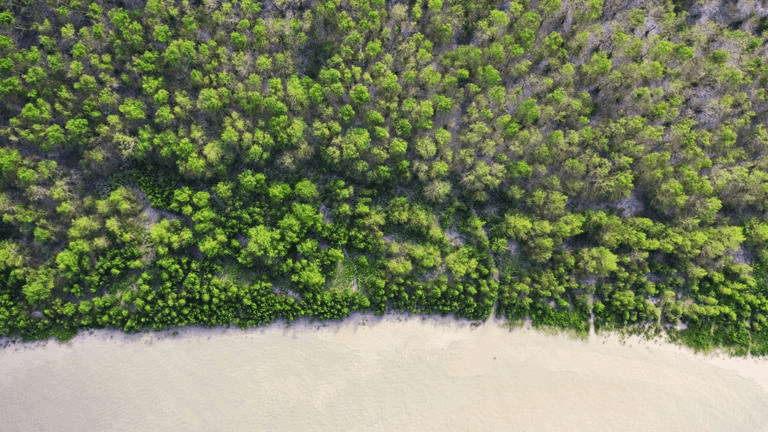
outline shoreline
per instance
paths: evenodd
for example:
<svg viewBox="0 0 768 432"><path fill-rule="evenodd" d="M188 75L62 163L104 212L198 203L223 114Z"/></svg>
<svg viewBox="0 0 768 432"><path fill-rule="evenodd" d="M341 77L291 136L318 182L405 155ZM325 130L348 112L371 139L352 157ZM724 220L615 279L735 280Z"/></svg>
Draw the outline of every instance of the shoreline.
<svg viewBox="0 0 768 432"><path fill-rule="evenodd" d="M101 341L113 341L120 344L143 343L150 345L167 340L206 339L240 333L262 335L278 331L287 337L298 332L310 334L319 332L338 333L343 330L358 327L371 327L399 323L425 323L436 328L473 331L489 327L496 327L514 334L555 339L580 343L587 347L606 345L650 352L662 352L674 354L688 359L713 365L725 370L733 371L744 379L756 382L768 395L768 356L734 356L719 348L706 352L697 352L692 348L672 342L665 333L650 337L644 334L632 334L619 330L596 332L592 325L586 338L574 334L567 329L552 327L532 327L530 319L516 325L504 319L492 317L484 321L476 321L448 316L430 315L415 315L391 312L378 317L372 313L355 312L341 321L318 321L308 317L302 317L294 321L279 320L264 326L245 328L217 326L211 328L192 325L159 331L150 329L136 333L126 333L118 329L100 329L82 330L71 339L61 342L54 337L44 340L25 341L0 338L0 355L44 348L50 344L73 347L85 339L95 338Z"/></svg>

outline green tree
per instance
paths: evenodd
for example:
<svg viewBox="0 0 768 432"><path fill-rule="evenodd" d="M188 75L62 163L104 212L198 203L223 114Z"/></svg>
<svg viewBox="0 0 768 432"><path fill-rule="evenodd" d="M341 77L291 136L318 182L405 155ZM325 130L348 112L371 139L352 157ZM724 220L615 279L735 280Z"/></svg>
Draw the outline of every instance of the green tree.
<svg viewBox="0 0 768 432"><path fill-rule="evenodd" d="M353 86L349 93L351 101L357 106L363 105L369 102L371 98L370 94L365 86L361 84L357 84Z"/></svg>
<svg viewBox="0 0 768 432"><path fill-rule="evenodd" d="M120 105L119 109L121 113L123 113L128 120L137 121L145 119L145 112L146 106L142 101L130 98L127 98L124 103Z"/></svg>

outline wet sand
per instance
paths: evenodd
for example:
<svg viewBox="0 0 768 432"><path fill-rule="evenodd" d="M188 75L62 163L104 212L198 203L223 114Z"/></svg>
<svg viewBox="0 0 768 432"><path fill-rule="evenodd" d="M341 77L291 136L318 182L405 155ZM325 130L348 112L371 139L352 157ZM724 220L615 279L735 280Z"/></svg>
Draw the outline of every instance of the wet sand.
<svg viewBox="0 0 768 432"><path fill-rule="evenodd" d="M324 431L452 430L573 431L755 431L768 430L768 359L732 359L698 356L683 348L633 339L623 342L617 337L592 336L588 342L522 329L507 330L493 320L479 326L450 319L393 316L379 317L357 315L338 324L280 323L260 329L181 329L176 337L169 332L134 335L105 331L81 334L67 344L54 342L10 345L0 349L0 431L246 431L269 430Z"/></svg>

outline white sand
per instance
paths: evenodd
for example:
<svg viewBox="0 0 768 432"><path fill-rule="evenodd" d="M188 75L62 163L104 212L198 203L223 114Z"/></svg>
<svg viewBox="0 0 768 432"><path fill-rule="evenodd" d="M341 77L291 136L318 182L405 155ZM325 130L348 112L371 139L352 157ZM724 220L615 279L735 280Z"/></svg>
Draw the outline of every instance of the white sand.
<svg viewBox="0 0 768 432"><path fill-rule="evenodd" d="M768 429L768 360L703 358L681 348L631 340L622 345L618 337L592 337L588 343L519 328L510 332L493 321L477 327L449 319L355 316L338 325L296 324L287 329L284 324L249 331L184 329L175 338L167 334L126 335L104 331L79 336L68 344L13 345L0 350L0 431L259 431L264 430L327 431L429 431L433 430L484 431L759 431Z"/></svg>

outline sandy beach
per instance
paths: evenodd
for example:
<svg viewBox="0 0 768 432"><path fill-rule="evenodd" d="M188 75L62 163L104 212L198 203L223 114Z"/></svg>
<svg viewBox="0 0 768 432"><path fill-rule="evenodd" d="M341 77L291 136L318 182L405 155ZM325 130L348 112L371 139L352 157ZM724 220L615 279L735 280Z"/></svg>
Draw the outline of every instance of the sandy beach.
<svg viewBox="0 0 768 432"><path fill-rule="evenodd" d="M494 320L478 325L446 318L356 315L340 323L277 323L257 330L181 328L175 336L170 332L129 335L107 330L81 334L66 344L50 342L8 345L0 350L0 431L136 431L229 431L278 430L315 431L386 431L390 430L637 431L762 431L768 424L768 360L695 355L691 350L638 338L592 335L587 342L521 328L509 330Z"/></svg>

